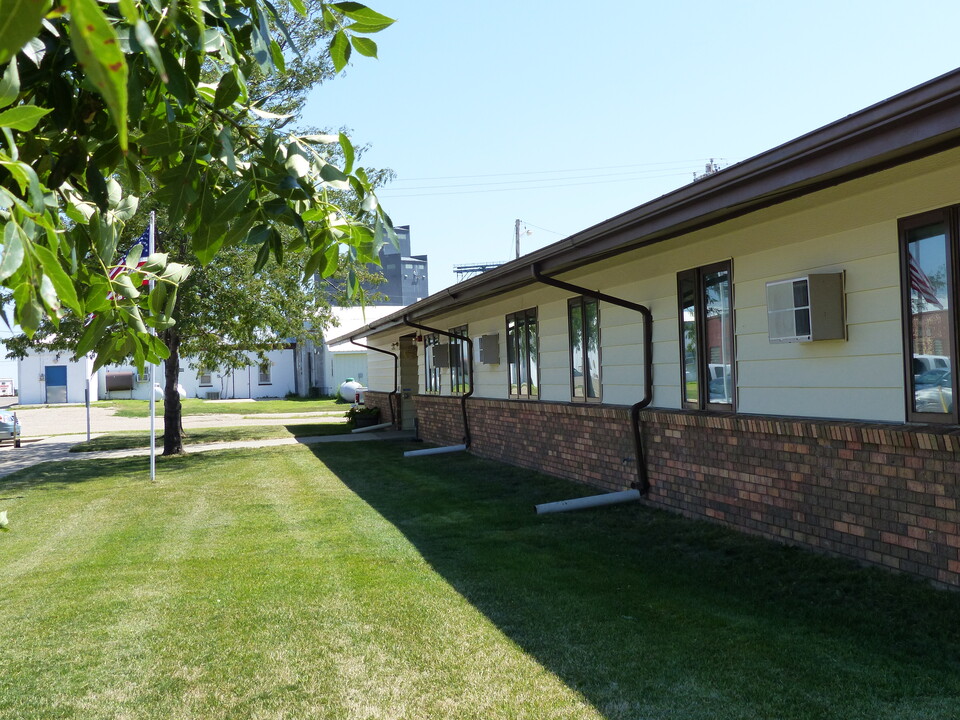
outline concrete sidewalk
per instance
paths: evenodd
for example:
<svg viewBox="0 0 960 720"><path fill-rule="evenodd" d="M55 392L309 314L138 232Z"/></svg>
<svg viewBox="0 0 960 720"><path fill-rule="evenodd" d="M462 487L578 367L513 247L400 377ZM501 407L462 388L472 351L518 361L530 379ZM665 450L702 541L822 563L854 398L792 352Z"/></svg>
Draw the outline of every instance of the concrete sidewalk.
<svg viewBox="0 0 960 720"><path fill-rule="evenodd" d="M44 439L24 438L21 449L15 449L7 442L0 451L0 477L45 462L65 462L75 460L91 460L141 456L149 456L149 448L139 448L98 452L70 453L70 447L86 440L86 434L56 436ZM336 442L358 442L382 440L411 440L415 434L411 431L396 431L387 430L353 434L302 437L185 445L186 454L227 449L273 447L302 444L307 445ZM157 452L162 452L162 446Z"/></svg>

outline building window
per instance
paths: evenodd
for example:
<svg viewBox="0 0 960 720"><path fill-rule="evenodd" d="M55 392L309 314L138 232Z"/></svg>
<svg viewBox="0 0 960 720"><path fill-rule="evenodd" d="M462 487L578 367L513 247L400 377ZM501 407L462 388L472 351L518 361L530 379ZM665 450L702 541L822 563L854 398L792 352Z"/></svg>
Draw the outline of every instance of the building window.
<svg viewBox="0 0 960 720"><path fill-rule="evenodd" d="M258 384L263 385L268 385L272 383L271 376L271 365L270 361L265 361L259 365Z"/></svg>
<svg viewBox="0 0 960 720"><path fill-rule="evenodd" d="M682 405L688 408L733 411L735 379L732 279L731 263L727 261L678 273L678 288L681 348L681 371Z"/></svg>
<svg viewBox="0 0 960 720"><path fill-rule="evenodd" d="M469 392L471 383L471 372L468 341L468 327L464 325L450 330L449 332L456 337L450 339L450 361L451 393L456 394L464 394Z"/></svg>
<svg viewBox="0 0 960 720"><path fill-rule="evenodd" d="M441 368L434 363L434 347L440 346L440 337L436 334L424 335L425 363L425 393L436 394L440 394L441 384Z"/></svg>
<svg viewBox="0 0 960 720"><path fill-rule="evenodd" d="M600 332L599 301L591 298L579 297L570 300L568 304L571 380L571 393L573 400L598 401L601 393L600 352Z"/></svg>
<svg viewBox="0 0 960 720"><path fill-rule="evenodd" d="M538 355L538 338L537 311L536 308L506 315L507 335L507 350L509 381L509 396L513 398L539 398Z"/></svg>
<svg viewBox="0 0 960 720"><path fill-rule="evenodd" d="M955 314L952 300L956 290L956 230L960 208L953 207L904 219L899 223L901 250L901 283L903 303L907 420L924 422L958 423L957 412L954 404L956 357Z"/></svg>
<svg viewBox="0 0 960 720"><path fill-rule="evenodd" d="M212 386L212 372L208 370L201 370L199 373L198 385L202 387Z"/></svg>

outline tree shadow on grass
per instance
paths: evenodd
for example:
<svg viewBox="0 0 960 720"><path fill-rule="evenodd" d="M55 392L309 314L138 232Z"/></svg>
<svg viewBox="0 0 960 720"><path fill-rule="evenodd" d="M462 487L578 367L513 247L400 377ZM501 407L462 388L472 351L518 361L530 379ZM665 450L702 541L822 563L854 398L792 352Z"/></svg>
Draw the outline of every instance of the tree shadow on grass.
<svg viewBox="0 0 960 720"><path fill-rule="evenodd" d="M662 717L706 718L741 717L816 718L953 717L960 697L960 597L902 577L735 533L714 525L673 516L635 504L561 515L535 516L533 504L593 493L590 488L462 454L404 459L397 444L368 443L361 453L327 445L314 446L313 453L358 495L401 531L440 575L509 638L609 718Z"/></svg>

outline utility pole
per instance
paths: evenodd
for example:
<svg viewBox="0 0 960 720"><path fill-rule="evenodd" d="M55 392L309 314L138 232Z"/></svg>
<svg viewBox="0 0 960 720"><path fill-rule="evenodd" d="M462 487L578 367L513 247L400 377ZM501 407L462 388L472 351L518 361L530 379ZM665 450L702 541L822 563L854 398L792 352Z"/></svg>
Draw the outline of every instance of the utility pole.
<svg viewBox="0 0 960 720"><path fill-rule="evenodd" d="M516 258L520 258L520 228L521 220L516 218L515 225L515 246Z"/></svg>

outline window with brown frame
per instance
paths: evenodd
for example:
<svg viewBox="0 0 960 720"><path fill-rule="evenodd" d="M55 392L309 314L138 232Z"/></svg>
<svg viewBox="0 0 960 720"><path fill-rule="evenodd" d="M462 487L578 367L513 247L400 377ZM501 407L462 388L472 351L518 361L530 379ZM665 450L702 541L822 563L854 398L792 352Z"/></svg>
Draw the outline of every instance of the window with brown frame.
<svg viewBox="0 0 960 720"><path fill-rule="evenodd" d="M957 230L960 219L960 205L902 219L899 223L906 402L906 416L909 421L935 423L958 423L957 410L953 401L956 390L957 339L955 329L956 319L953 299L956 292Z"/></svg>
<svg viewBox="0 0 960 720"><path fill-rule="evenodd" d="M468 326L464 325L448 331L456 337L450 338L450 360L451 394L465 394L470 390L472 369L469 362L468 333Z"/></svg>
<svg viewBox="0 0 960 720"><path fill-rule="evenodd" d="M678 274L678 289L681 348L681 384L682 404L685 408L730 411L735 410L735 363L733 317L732 262L726 261L684 271Z"/></svg>
<svg viewBox="0 0 960 720"><path fill-rule="evenodd" d="M568 322L571 377L571 396L574 401L599 401L601 397L600 331L599 301L594 298L580 297L568 300Z"/></svg>
<svg viewBox="0 0 960 720"><path fill-rule="evenodd" d="M441 368L434 361L434 357L433 348L440 345L440 336L436 334L425 335L423 340L425 353L425 384L424 389L427 394L439 394L441 390Z"/></svg>
<svg viewBox="0 0 960 720"><path fill-rule="evenodd" d="M514 398L539 398L539 386L538 331L537 310L534 308L506 315L507 335L507 353L509 380L509 397Z"/></svg>

